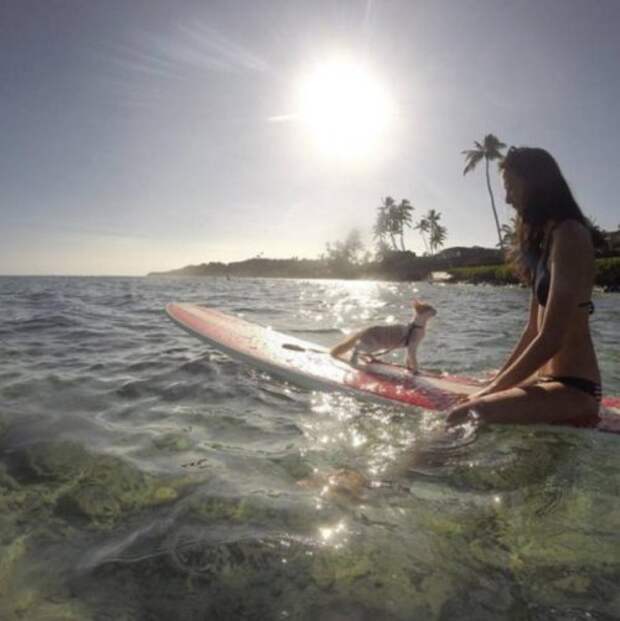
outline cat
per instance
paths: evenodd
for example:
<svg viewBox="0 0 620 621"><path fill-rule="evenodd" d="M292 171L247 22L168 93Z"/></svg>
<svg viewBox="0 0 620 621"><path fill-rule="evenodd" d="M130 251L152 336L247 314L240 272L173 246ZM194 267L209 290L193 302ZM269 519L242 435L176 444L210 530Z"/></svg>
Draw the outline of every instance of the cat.
<svg viewBox="0 0 620 621"><path fill-rule="evenodd" d="M373 354L378 355L384 354L399 348L406 348L406 365L410 371L414 373L418 372L417 349L425 334L427 322L438 313L435 308L427 304L414 299L413 306L415 313L414 319L410 324L378 325L369 327L355 333L331 349L330 354L334 357L342 359L342 355L353 349L350 362L353 366L357 365L360 354L367 354L372 358Z"/></svg>

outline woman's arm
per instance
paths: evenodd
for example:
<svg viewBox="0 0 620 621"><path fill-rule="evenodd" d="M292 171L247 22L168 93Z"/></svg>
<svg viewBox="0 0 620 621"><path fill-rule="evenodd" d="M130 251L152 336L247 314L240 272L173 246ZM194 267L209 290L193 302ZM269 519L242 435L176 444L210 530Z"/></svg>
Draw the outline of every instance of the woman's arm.
<svg viewBox="0 0 620 621"><path fill-rule="evenodd" d="M517 386L535 373L558 352L572 323L574 315L579 303L584 295L584 291L589 290L584 260L591 252L591 243L586 229L575 222L565 222L556 229L552 246L550 260L551 281L549 294L542 325L540 331L529 343L517 358L492 381L490 385L477 395L489 394Z"/></svg>
<svg viewBox="0 0 620 621"><path fill-rule="evenodd" d="M493 381L512 365L517 358L521 355L537 334L538 312L538 303L533 293L530 298L530 304L528 321L524 329L518 342L507 360L497 372L491 381Z"/></svg>

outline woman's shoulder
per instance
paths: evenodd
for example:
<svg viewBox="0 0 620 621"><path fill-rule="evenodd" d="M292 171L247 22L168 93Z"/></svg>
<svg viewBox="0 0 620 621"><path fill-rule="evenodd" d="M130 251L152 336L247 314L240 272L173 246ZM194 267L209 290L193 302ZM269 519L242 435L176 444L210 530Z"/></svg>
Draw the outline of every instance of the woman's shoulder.
<svg viewBox="0 0 620 621"><path fill-rule="evenodd" d="M554 262L569 266L574 266L570 269L579 269L578 266L583 266L592 262L594 258L594 251L591 233L587 225L583 224L576 220L564 220L558 224L553 232L553 239L551 253Z"/></svg>
<svg viewBox="0 0 620 621"><path fill-rule="evenodd" d="M553 240L555 244L560 243L563 245L569 245L576 244L580 246L584 244L592 246L592 238L590 230L586 224L574 219L567 219L555 224L552 230Z"/></svg>

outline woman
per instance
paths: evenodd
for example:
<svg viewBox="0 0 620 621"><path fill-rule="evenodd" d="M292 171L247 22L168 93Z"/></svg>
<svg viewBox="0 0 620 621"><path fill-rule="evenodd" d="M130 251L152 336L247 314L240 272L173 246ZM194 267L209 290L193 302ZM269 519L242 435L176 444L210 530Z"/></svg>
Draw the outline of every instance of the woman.
<svg viewBox="0 0 620 621"><path fill-rule="evenodd" d="M448 416L448 425L458 424L473 413L485 421L496 423L551 423L593 426L597 424L601 390L600 374L589 330L589 315L595 310L591 300L594 277L594 251L591 231L557 164L550 154L543 149L511 147L501 165L507 201L517 212L516 247L513 253L513 261L522 279L531 285L532 292L528 322L512 354L490 383L451 411Z"/></svg>

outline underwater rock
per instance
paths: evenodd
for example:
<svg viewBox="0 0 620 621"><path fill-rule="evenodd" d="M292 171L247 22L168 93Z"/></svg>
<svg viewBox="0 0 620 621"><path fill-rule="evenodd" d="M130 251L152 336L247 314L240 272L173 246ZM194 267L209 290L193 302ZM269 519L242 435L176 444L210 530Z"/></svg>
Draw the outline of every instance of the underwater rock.
<svg viewBox="0 0 620 621"><path fill-rule="evenodd" d="M3 621L21 621L25 619L29 621L90 621L94 617L78 602L55 602L45 601L45 596L34 591L27 591L0 608Z"/></svg>
<svg viewBox="0 0 620 621"><path fill-rule="evenodd" d="M82 604L67 596L52 576L46 571L27 571L28 580L24 580L24 561L29 551L31 537L24 534L16 537L9 545L0 545L0 620L5 621L90 621L92 617Z"/></svg>
<svg viewBox="0 0 620 621"><path fill-rule="evenodd" d="M192 448L192 442L188 436L186 435L174 433L160 434L153 438L152 442L155 447L161 450L166 450L176 452L186 451Z"/></svg>
<svg viewBox="0 0 620 621"><path fill-rule="evenodd" d="M303 479L312 476L313 470L306 460L298 453L288 453L284 455L270 458L271 462L282 469L288 476L295 480Z"/></svg>
<svg viewBox="0 0 620 621"><path fill-rule="evenodd" d="M310 498L285 494L280 497L273 497L266 494L259 494L248 496L217 496L201 494L195 494L187 500L186 509L189 515L210 524L221 523L261 526L271 531L282 531L302 534L316 531L317 520L336 520L342 517L342 510L327 504L317 510L314 501Z"/></svg>
<svg viewBox="0 0 620 621"><path fill-rule="evenodd" d="M81 445L73 442L43 442L28 447L11 455L9 459L9 467L12 475L21 482L37 482L42 480L65 481L77 478L85 467L89 466L93 458Z"/></svg>
<svg viewBox="0 0 620 621"><path fill-rule="evenodd" d="M560 496L555 504L545 511L539 511L540 505L530 501L518 511L513 507L505 513L497 514L502 523L498 531L502 546L510 551L524 571L532 571L536 569L560 567L564 570L578 570L586 566L592 569L617 566L619 557L618 530L613 528L604 533L596 526L600 513L615 503L614 499L608 499L593 492L589 493L575 489Z"/></svg>
<svg viewBox="0 0 620 621"><path fill-rule="evenodd" d="M65 516L75 514L80 515L95 522L115 522L122 510L121 505L113 495L104 487L96 485L88 485L79 487L71 493L60 498L57 509L60 514Z"/></svg>
<svg viewBox="0 0 620 621"><path fill-rule="evenodd" d="M339 601L346 601L362 610L371 610L380 605L381 609L375 618L418 619L435 618L431 611L440 608L447 594L445 590L450 588L450 581L442 581L443 590L439 594L441 598L439 602L434 601L435 593L426 592L421 586L420 572L406 550L392 542L384 539L370 543L359 541L346 543L341 547L324 547L314 551L311 569L313 581L320 590L322 599L327 594Z"/></svg>
<svg viewBox="0 0 620 621"><path fill-rule="evenodd" d="M6 491L15 491L19 489L19 485L15 479L8 473L5 465L0 462L0 495Z"/></svg>
<svg viewBox="0 0 620 621"><path fill-rule="evenodd" d="M304 601L301 596L310 581L307 569L306 547L292 542L290 546L275 538L266 539L243 535L243 528L237 530L223 529L216 533L200 524L184 524L169 533L164 542L152 542L150 548L158 552L111 559L98 565L90 575L76 575L73 587L83 598L94 603L94 608L109 610L111 606L120 610L132 605L137 612L126 620L210 619L255 619L259 621L280 618L279 611ZM118 614L110 614L109 619L119 619ZM308 618L301 614L291 618Z"/></svg>
<svg viewBox="0 0 620 621"><path fill-rule="evenodd" d="M239 539L234 541L222 542L210 541L208 537L201 533L202 529L189 527L181 529L174 534L168 546L170 550L170 558L175 568L185 573L210 578L216 577L220 581L235 574L243 573L247 575L259 574L268 570L270 566L275 565L274 559L277 554L276 545L253 539Z"/></svg>
<svg viewBox="0 0 620 621"><path fill-rule="evenodd" d="M95 526L111 525L118 521L124 513L141 509L145 507L170 502L177 498L177 492L168 485L161 485L152 477L141 472L134 467L117 458L103 455L93 459L90 465L81 475L75 486L70 489L59 499L57 511L67 519L74 515L91 519Z"/></svg>
<svg viewBox="0 0 620 621"><path fill-rule="evenodd" d="M572 593L581 594L586 593L592 587L592 577L581 575L570 575L553 581L551 582L551 586L555 589Z"/></svg>
<svg viewBox="0 0 620 621"><path fill-rule="evenodd" d="M92 454L76 442L45 442L30 446L11 456L9 463L9 473L19 483L35 490L39 488L41 503L54 506L56 514L69 520L76 517L90 520L92 527L112 526L125 513L146 507L174 501L178 495L175 486L181 487L190 483L190 477L163 483L119 458L107 455Z"/></svg>
<svg viewBox="0 0 620 621"><path fill-rule="evenodd" d="M383 609L374 607L370 608L353 602L341 601L336 601L326 605L315 605L311 606L307 613L307 619L319 619L323 621L399 621L400 617L388 613ZM410 619L424 619L424 610L417 611L412 609Z"/></svg>
<svg viewBox="0 0 620 621"><path fill-rule="evenodd" d="M475 457L466 450L462 453L447 457L446 461L450 469L448 476L450 485L457 489L482 492L498 492L519 490L526 486L545 484L546 479L555 476L565 463L571 467L575 447L569 442L560 440L551 433L543 431L518 430L511 433L501 429L496 436L481 437L477 444Z"/></svg>
<svg viewBox="0 0 620 621"><path fill-rule="evenodd" d="M21 535L6 545L0 546L0 599L2 599L5 591L7 581L13 567L16 563L26 552L26 537Z"/></svg>
<svg viewBox="0 0 620 621"><path fill-rule="evenodd" d="M322 588L338 586L354 582L363 577L370 576L375 568L374 562L369 554L358 548L347 547L342 549L325 549L315 555L315 560L313 564L313 576L316 583Z"/></svg>
<svg viewBox="0 0 620 621"><path fill-rule="evenodd" d="M362 474L354 470L341 468L326 474L316 474L310 477L297 481L297 485L305 489L314 489L320 492L321 496L326 497L347 498L358 502L363 498L364 494L370 487L370 481Z"/></svg>

